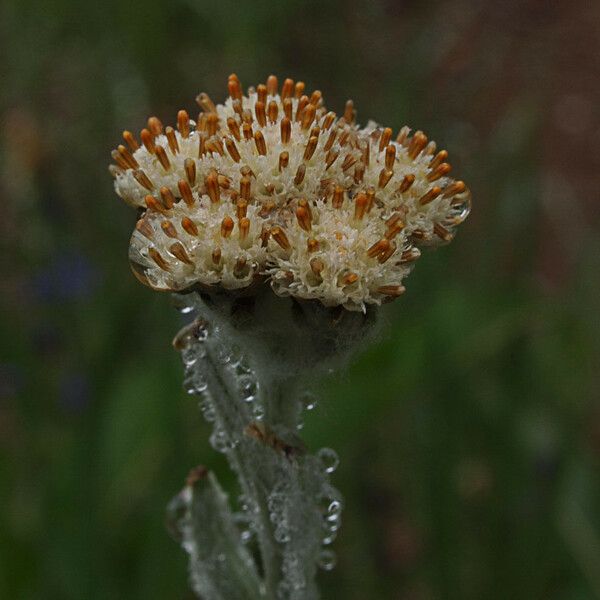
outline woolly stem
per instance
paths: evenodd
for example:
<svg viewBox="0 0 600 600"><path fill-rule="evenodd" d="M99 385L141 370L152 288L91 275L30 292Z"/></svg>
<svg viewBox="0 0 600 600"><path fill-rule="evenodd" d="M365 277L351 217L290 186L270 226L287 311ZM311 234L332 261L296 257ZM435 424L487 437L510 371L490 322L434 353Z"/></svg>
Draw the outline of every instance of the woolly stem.
<svg viewBox="0 0 600 600"><path fill-rule="evenodd" d="M246 583L233 593L228 570L240 573L247 569L247 581L258 581L252 592L255 598L301 600L313 600L319 597L315 581L318 566L333 568L333 553L325 547L333 541L340 524L341 499L328 477L338 463L333 450L321 449L316 457L308 454L297 435L302 409L299 381L306 380L307 366L298 362L298 344L305 338L299 336L277 343L277 311L270 311L270 334L265 335L264 322L242 319L243 326L232 316L240 308L235 303L214 305L194 294L185 298L187 308L196 312L196 319L177 336L175 344L181 351L186 370L185 385L188 392L198 395L203 416L214 425L211 442L214 448L225 454L237 478L241 492L240 511L236 514L221 510L220 520L229 513L229 522L222 527L231 533L226 547L202 533L202 519L196 518L195 512L207 520L204 527L210 527L210 509L194 509L195 486L188 486L171 505L170 515L184 547L189 552L191 580L196 593L205 598L249 598ZM197 551L199 543L217 546L207 555L213 558L216 552L228 569L218 569ZM304 347L300 352L312 357L314 348ZM247 532L240 529L239 522L247 524Z"/></svg>

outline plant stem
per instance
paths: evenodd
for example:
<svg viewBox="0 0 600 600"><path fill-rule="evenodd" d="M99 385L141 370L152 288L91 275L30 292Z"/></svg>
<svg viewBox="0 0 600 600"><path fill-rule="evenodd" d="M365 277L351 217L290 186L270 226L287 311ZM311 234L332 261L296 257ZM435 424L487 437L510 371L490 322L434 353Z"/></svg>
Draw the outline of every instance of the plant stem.
<svg viewBox="0 0 600 600"><path fill-rule="evenodd" d="M250 556L249 578L260 577L260 597L268 599L315 600L318 596L315 578L318 564L327 558L323 568L331 568L331 552L322 546L332 542L340 525L341 498L328 480L337 460L330 461L333 451L324 448L318 457L307 453L297 435L302 409L298 382L305 373L302 369L274 369L273 365L289 364L281 351L273 352L272 336L251 335L232 326L231 320L209 306L198 296L192 296L190 304L197 313L197 319L176 338L186 368L185 385L189 392L200 396L200 406L206 419L214 424L211 442L214 448L225 454L237 477L242 494L241 511L237 516L248 523L249 529L243 536L234 522L226 529L238 531L238 547L230 546L223 556L226 563L240 565L239 556ZM206 590L227 586L226 582L213 581L203 589L202 582L212 571L204 565L193 565L195 554L191 553L190 567L195 591L210 600ZM250 536L255 540L245 548L243 538ZM189 515L191 500L184 504L184 513ZM297 353L299 348L288 342L292 352Z"/></svg>

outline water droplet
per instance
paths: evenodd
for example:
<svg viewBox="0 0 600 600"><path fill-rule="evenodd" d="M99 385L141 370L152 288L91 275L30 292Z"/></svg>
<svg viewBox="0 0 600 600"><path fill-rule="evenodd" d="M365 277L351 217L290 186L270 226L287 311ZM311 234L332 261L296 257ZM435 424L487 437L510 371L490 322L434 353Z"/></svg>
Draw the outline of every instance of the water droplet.
<svg viewBox="0 0 600 600"><path fill-rule="evenodd" d="M194 344L186 347L181 351L181 355L184 365L188 367L192 366L198 361L198 357L197 349Z"/></svg>
<svg viewBox="0 0 600 600"><path fill-rule="evenodd" d="M213 406L210 399L206 393L204 399L200 401L198 405L203 415L204 419L208 422L214 422L216 418L216 414Z"/></svg>
<svg viewBox="0 0 600 600"><path fill-rule="evenodd" d="M263 419L265 415L265 410L263 406L259 403L254 403L253 410L253 416L255 420L259 421L263 420Z"/></svg>
<svg viewBox="0 0 600 600"><path fill-rule="evenodd" d="M240 531L240 538L242 543L244 544L248 544L251 540L253 536L253 532L249 529L245 530Z"/></svg>
<svg viewBox="0 0 600 600"><path fill-rule="evenodd" d="M326 571L331 571L335 567L337 560L336 554L332 550L328 549L322 549L319 555L318 562L317 564L320 568Z"/></svg>
<svg viewBox="0 0 600 600"><path fill-rule="evenodd" d="M242 357L236 365L236 374L241 375L252 374L253 372L249 365L248 365L243 357Z"/></svg>
<svg viewBox="0 0 600 600"><path fill-rule="evenodd" d="M328 508L326 517L328 521L333 522L337 522L340 518L342 507L342 503L337 500L333 500L330 504Z"/></svg>
<svg viewBox="0 0 600 600"><path fill-rule="evenodd" d="M274 536L275 540L279 543L286 543L290 541L290 536L289 532L285 526L280 524L275 528Z"/></svg>
<svg viewBox="0 0 600 600"><path fill-rule="evenodd" d="M219 452L224 453L231 449L231 444L227 435L224 431L215 428L209 439L210 443L214 449Z"/></svg>
<svg viewBox="0 0 600 600"><path fill-rule="evenodd" d="M329 474L335 471L339 464L339 458L337 454L333 449L327 448L321 448L317 453L317 455L322 464L324 472Z"/></svg>
<svg viewBox="0 0 600 600"><path fill-rule="evenodd" d="M316 406L317 402L317 397L311 392L307 391L302 394L301 400L303 407L308 411L314 410Z"/></svg>
<svg viewBox="0 0 600 600"><path fill-rule="evenodd" d="M239 382L241 396L244 401L249 403L254 401L256 397L258 390L258 383L254 377L250 375L241 376Z"/></svg>
<svg viewBox="0 0 600 600"><path fill-rule="evenodd" d="M219 346L217 350L217 360L222 364L227 364L231 362L233 358L232 353L230 349L224 346Z"/></svg>

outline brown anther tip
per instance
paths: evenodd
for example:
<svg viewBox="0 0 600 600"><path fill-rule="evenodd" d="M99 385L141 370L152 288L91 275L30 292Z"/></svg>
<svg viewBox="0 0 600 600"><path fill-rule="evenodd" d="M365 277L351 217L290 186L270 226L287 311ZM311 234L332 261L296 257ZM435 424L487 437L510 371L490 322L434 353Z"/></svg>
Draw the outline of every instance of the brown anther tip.
<svg viewBox="0 0 600 600"><path fill-rule="evenodd" d="M421 131L417 131L413 136L409 144L408 149L408 154L410 158L414 160L424 148L426 146L428 139Z"/></svg>
<svg viewBox="0 0 600 600"><path fill-rule="evenodd" d="M139 148L139 144L132 133L129 131L125 130L122 135L124 140L125 140L132 152L133 152Z"/></svg>
<svg viewBox="0 0 600 600"><path fill-rule="evenodd" d="M310 97L309 102L316 107L318 106L322 98L322 92L319 90L314 90Z"/></svg>
<svg viewBox="0 0 600 600"><path fill-rule="evenodd" d="M157 117L153 116L148 119L147 125L149 130L153 136L157 136L161 134L163 130L163 124Z"/></svg>
<svg viewBox="0 0 600 600"><path fill-rule="evenodd" d="M166 210L164 206L152 195L145 195L145 204L148 210L157 212L165 214Z"/></svg>
<svg viewBox="0 0 600 600"><path fill-rule="evenodd" d="M294 95L297 99L301 98L304 93L305 87L305 83L302 81L298 81L295 85Z"/></svg>
<svg viewBox="0 0 600 600"><path fill-rule="evenodd" d="M334 189L332 201L332 206L337 209L341 208L343 203L344 197L344 188L338 184Z"/></svg>
<svg viewBox="0 0 600 600"><path fill-rule="evenodd" d="M413 174L407 174L403 179L399 187L398 186L398 191L399 193L403 193L407 191L411 187L415 180L415 175Z"/></svg>
<svg viewBox="0 0 600 600"><path fill-rule="evenodd" d="M343 119L348 123L352 123L354 120L355 116L354 105L353 101L350 99L346 101Z"/></svg>
<svg viewBox="0 0 600 600"><path fill-rule="evenodd" d="M375 198L375 191L373 188L369 188L366 193L368 202L367 209L368 214L370 212L374 204Z"/></svg>
<svg viewBox="0 0 600 600"><path fill-rule="evenodd" d="M167 137L167 141L170 149L173 154L179 153L179 146L176 135L174 129L170 126L165 127L165 136Z"/></svg>
<svg viewBox="0 0 600 600"><path fill-rule="evenodd" d="M400 130L396 138L396 142L399 144L404 145L410 132L410 128L407 126L403 126Z"/></svg>
<svg viewBox="0 0 600 600"><path fill-rule="evenodd" d="M206 143L208 138L208 134L207 133L202 131L198 133L199 144L198 153L198 157L201 158L207 153L206 147Z"/></svg>
<svg viewBox="0 0 600 600"><path fill-rule="evenodd" d="M326 155L325 160L326 166L326 170L328 170L333 164L339 156L339 151L335 150L329 150Z"/></svg>
<svg viewBox="0 0 600 600"><path fill-rule="evenodd" d="M366 193L361 192L356 195L355 201L355 205L354 218L359 221L362 220L367 210L368 204L368 199Z"/></svg>
<svg viewBox="0 0 600 600"><path fill-rule="evenodd" d="M344 158L343 162L341 166L341 167L344 172L351 168L356 162L357 161L356 157L349 153L344 157Z"/></svg>
<svg viewBox="0 0 600 600"><path fill-rule="evenodd" d="M158 266L158 267L167 272L169 272L170 268L168 263L162 256L157 249L152 247L147 250L149 255L152 259Z"/></svg>
<svg viewBox="0 0 600 600"><path fill-rule="evenodd" d="M398 214L398 218L393 220L391 219L388 221L387 228L385 233L385 237L390 240L394 239L405 227L404 223Z"/></svg>
<svg viewBox="0 0 600 600"><path fill-rule="evenodd" d="M412 262L416 260L420 257L420 251L416 248L412 247L404 251L403 251L400 257L400 262L406 263L407 262Z"/></svg>
<svg viewBox="0 0 600 600"><path fill-rule="evenodd" d="M342 283L345 285L350 285L358 281L359 277L356 273L354 273L350 272L343 276Z"/></svg>
<svg viewBox="0 0 600 600"><path fill-rule="evenodd" d="M269 122L274 124L277 120L278 114L278 103L273 100L269 102L267 110Z"/></svg>
<svg viewBox="0 0 600 600"><path fill-rule="evenodd" d="M337 132L334 128L330 133L326 143L323 149L326 153L327 152L331 149L334 143L337 136Z"/></svg>
<svg viewBox="0 0 600 600"><path fill-rule="evenodd" d="M388 127L384 129L381 135L379 142L379 152L381 152L387 147L391 140L392 134L392 129Z"/></svg>
<svg viewBox="0 0 600 600"><path fill-rule="evenodd" d="M298 101L295 118L296 121L302 121L302 117L305 109L308 104L308 97L304 94Z"/></svg>
<svg viewBox="0 0 600 600"><path fill-rule="evenodd" d="M154 185L143 170L139 169L133 171L133 175L137 182L143 187L149 191L154 190Z"/></svg>
<svg viewBox="0 0 600 600"><path fill-rule="evenodd" d="M378 262L381 264L385 263L394 253L396 250L396 246L393 242L389 242L389 244L388 248L380 253L377 258Z"/></svg>
<svg viewBox="0 0 600 600"><path fill-rule="evenodd" d="M190 186L188 182L184 180L178 180L178 189L180 194L187 206L191 207L194 203L194 198Z"/></svg>
<svg viewBox="0 0 600 600"><path fill-rule="evenodd" d="M239 198L236 202L236 215L238 219L243 219L241 218L246 217L247 213L248 202L247 200L243 198Z"/></svg>
<svg viewBox="0 0 600 600"><path fill-rule="evenodd" d="M314 238L309 238L307 241L307 251L310 253L317 251L319 247L319 242Z"/></svg>
<svg viewBox="0 0 600 600"><path fill-rule="evenodd" d="M215 248L212 253L211 256L212 262L216 265L220 264L222 252L220 248Z"/></svg>
<svg viewBox="0 0 600 600"><path fill-rule="evenodd" d="M283 83L282 87L281 96L282 100L289 98L293 95L294 87L294 82L291 78L286 78Z"/></svg>
<svg viewBox="0 0 600 600"><path fill-rule="evenodd" d="M261 127L266 127L266 116L265 103L261 101L257 101L255 104L255 112L256 118L258 122Z"/></svg>
<svg viewBox="0 0 600 600"><path fill-rule="evenodd" d="M458 194L462 194L466 190L466 186L464 182L459 180L460 181L456 181L444 189L444 197L449 197Z"/></svg>
<svg viewBox="0 0 600 600"><path fill-rule="evenodd" d="M331 126L335 120L336 116L336 115L333 111L329 111L325 116L323 120L322 127L324 130L328 130Z"/></svg>
<svg viewBox="0 0 600 600"><path fill-rule="evenodd" d="M230 138L225 138L225 144L226 148L233 161L237 163L240 162L241 158L240 154L234 140ZM239 130L238 133L239 136Z"/></svg>
<svg viewBox="0 0 600 600"><path fill-rule="evenodd" d="M298 186L303 182L306 172L306 166L303 162L302 164L300 164L297 170L294 180L294 185Z"/></svg>
<svg viewBox="0 0 600 600"><path fill-rule="evenodd" d="M303 129L308 129L311 125L314 119L316 113L316 109L315 105L308 103L305 107L301 115L301 124Z"/></svg>
<svg viewBox="0 0 600 600"><path fill-rule="evenodd" d="M220 191L218 183L218 176L215 171L211 171L205 178L205 182L206 192L210 199L212 204L217 204L220 200Z"/></svg>
<svg viewBox="0 0 600 600"><path fill-rule="evenodd" d="M180 133L183 138L188 138L190 131L190 120L187 111L183 110L179 110L177 116L177 126Z"/></svg>
<svg viewBox="0 0 600 600"><path fill-rule="evenodd" d="M241 278L246 270L245 268L247 263L247 259L244 257L238 257L234 266L234 275Z"/></svg>
<svg viewBox="0 0 600 600"><path fill-rule="evenodd" d="M386 147L385 161L385 165L388 170L392 170L395 162L396 154L396 147L391 144Z"/></svg>
<svg viewBox="0 0 600 600"><path fill-rule="evenodd" d="M429 166L431 170L435 170L437 166L446 161L448 157L448 152L445 150L440 150L435 157L433 157L429 165Z"/></svg>
<svg viewBox="0 0 600 600"><path fill-rule="evenodd" d="M239 236L240 240L245 240L247 237L249 232L250 226L250 219L246 217L244 217L239 220Z"/></svg>
<svg viewBox="0 0 600 600"><path fill-rule="evenodd" d="M126 171L130 169L131 168L130 166L117 150L113 150L111 153L111 157L114 159L121 171Z"/></svg>
<svg viewBox="0 0 600 600"><path fill-rule="evenodd" d="M177 232L171 221L167 220L166 220L161 223L161 227L163 231L168 237L173 238L177 238Z"/></svg>
<svg viewBox="0 0 600 600"><path fill-rule="evenodd" d="M282 249L287 250L291 249L291 245L287 236L282 228L278 226L274 226L270 231L271 235L276 242Z"/></svg>
<svg viewBox="0 0 600 600"><path fill-rule="evenodd" d="M253 132L252 125L246 122L245 121L242 125L242 129L243 135L245 140L251 140L253 137Z"/></svg>
<svg viewBox="0 0 600 600"><path fill-rule="evenodd" d="M436 186L430 189L427 193L420 198L419 202L421 206L428 204L440 195L442 191L440 187Z"/></svg>
<svg viewBox="0 0 600 600"><path fill-rule="evenodd" d="M230 132L234 137L237 141L241 141L240 131L239 126L236 120L232 117L228 117L227 121L227 125Z"/></svg>
<svg viewBox="0 0 600 600"><path fill-rule="evenodd" d="M283 101L283 110L286 117L291 121L293 118L293 106L292 101L289 97Z"/></svg>
<svg viewBox="0 0 600 600"><path fill-rule="evenodd" d="M234 226L234 222L232 218L228 216L223 218L221 224L220 233L223 238L228 238L233 230Z"/></svg>
<svg viewBox="0 0 600 600"><path fill-rule="evenodd" d="M447 175L451 170L451 165L448 163L442 163L436 167L426 178L430 181L435 181Z"/></svg>
<svg viewBox="0 0 600 600"><path fill-rule="evenodd" d="M188 182L189 182L190 186L194 186L196 181L196 163L194 159L190 158L186 158L184 162L184 168Z"/></svg>
<svg viewBox="0 0 600 600"><path fill-rule="evenodd" d="M152 134L148 129L142 129L140 136L143 144L146 149L149 153L154 154L155 152L154 136Z"/></svg>
<svg viewBox="0 0 600 600"><path fill-rule="evenodd" d="M209 136L214 136L217 132L219 122L219 118L217 113L209 113L206 118L207 120L207 132Z"/></svg>
<svg viewBox="0 0 600 600"><path fill-rule="evenodd" d="M296 216L299 226L305 231L309 232L311 229L311 217L309 212L305 206L299 206L296 210Z"/></svg>
<svg viewBox="0 0 600 600"><path fill-rule="evenodd" d="M280 172L289 165L289 153L286 151L284 151L280 153L279 159L279 163L278 167L279 171Z"/></svg>
<svg viewBox="0 0 600 600"><path fill-rule="evenodd" d="M393 297L397 297L401 295L405 292L405 287L401 285L388 285L386 286L381 286L377 288L377 292L380 294Z"/></svg>
<svg viewBox="0 0 600 600"><path fill-rule="evenodd" d="M451 241L453 238L453 234L440 224L435 222L433 229L436 236L443 240L447 242Z"/></svg>
<svg viewBox="0 0 600 600"><path fill-rule="evenodd" d="M184 263L189 265L193 264L193 263L188 254L185 248L181 242L175 242L169 247L169 251L179 260Z"/></svg>
<svg viewBox="0 0 600 600"><path fill-rule="evenodd" d="M318 137L314 136L310 137L305 149L305 152L303 156L303 160L307 161L311 159L316 149L318 142Z"/></svg>
<svg viewBox="0 0 600 600"><path fill-rule="evenodd" d="M158 160L165 171L169 171L171 164L164 148L159 145L155 145L155 154Z"/></svg>
<svg viewBox="0 0 600 600"><path fill-rule="evenodd" d="M269 95L274 96L278 94L278 78L274 75L270 75L267 79L267 85L266 83L268 93Z"/></svg>
<svg viewBox="0 0 600 600"><path fill-rule="evenodd" d="M367 255L372 258L376 257L381 254L385 252L389 249L390 245L390 241L384 238L382 238L371 246L367 251Z"/></svg>
<svg viewBox="0 0 600 600"><path fill-rule="evenodd" d="M361 183L363 181L366 168L364 163L360 162L356 164L354 172L354 178L353 176L354 181L357 185Z"/></svg>
<svg viewBox="0 0 600 600"><path fill-rule="evenodd" d="M152 228L146 219L142 218L137 221L135 226L136 230L150 240L152 240L154 236L154 233Z"/></svg>
<svg viewBox="0 0 600 600"><path fill-rule="evenodd" d="M117 150L119 154L125 163L129 168L135 169L139 167L139 165L137 161L128 149L123 145L118 145Z"/></svg>
<svg viewBox="0 0 600 600"><path fill-rule="evenodd" d="M181 226L189 235L194 236L198 236L198 229L194 222L188 217L183 217L181 220Z"/></svg>
<svg viewBox="0 0 600 600"><path fill-rule="evenodd" d="M251 196L251 178L248 176L243 176L240 181L240 195L243 200L249 201Z"/></svg>
<svg viewBox="0 0 600 600"><path fill-rule="evenodd" d="M285 144L289 143L291 136L291 121L287 116L282 118L280 125L281 141Z"/></svg>
<svg viewBox="0 0 600 600"><path fill-rule="evenodd" d="M228 83L228 91L231 98L235 100L242 100L243 96L241 86L239 79L230 77Z"/></svg>
<svg viewBox="0 0 600 600"><path fill-rule="evenodd" d="M378 187L381 189L385 188L389 182L393 175L393 171L385 168L384 167L380 173L378 181Z"/></svg>
<svg viewBox="0 0 600 600"><path fill-rule="evenodd" d="M218 174L217 177L217 181L220 188L224 189L228 189L231 187L231 183L232 183L231 179L226 176L222 174Z"/></svg>
<svg viewBox="0 0 600 600"><path fill-rule="evenodd" d="M196 101L201 108L206 112L216 112L216 107L214 103L208 94L202 92L196 97Z"/></svg>
<svg viewBox="0 0 600 600"><path fill-rule="evenodd" d="M174 205L176 200L173 194L169 188L162 186L159 191L163 205L168 209L171 209Z"/></svg>
<svg viewBox="0 0 600 600"><path fill-rule="evenodd" d="M312 271L316 276L320 276L321 272L324 270L324 266L325 266L322 260L317 258L314 258L310 260L309 264Z"/></svg>

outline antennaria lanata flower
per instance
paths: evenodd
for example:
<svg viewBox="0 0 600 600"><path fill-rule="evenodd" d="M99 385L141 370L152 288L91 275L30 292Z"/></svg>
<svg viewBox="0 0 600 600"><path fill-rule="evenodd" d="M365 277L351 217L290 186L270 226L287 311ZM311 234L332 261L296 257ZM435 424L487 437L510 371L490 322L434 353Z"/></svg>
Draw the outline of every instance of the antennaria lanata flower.
<svg viewBox="0 0 600 600"><path fill-rule="evenodd" d="M184 109L178 112L175 126L165 126L153 116L138 137L125 130L124 142L111 153L115 162L110 168L118 195L141 212L130 242L130 263L138 280L157 290L178 292L177 301L196 318L174 338L185 365L185 389L198 397L204 418L213 424L212 447L225 454L241 485L240 513L234 513L216 478L201 467L192 472L185 488L169 505L169 527L190 556L190 581L195 592L206 599L268 599L313 600L319 597L314 577L318 567L329 571L336 562L330 547L340 526L342 498L328 480L338 463L337 455L327 447L311 456L297 435L303 410L315 406L306 382L345 358L369 334L376 319L376 306L402 295L405 279L424 246L447 244L470 211L470 193L462 181L451 179L447 151L439 150L422 132L403 127L393 140L392 130L370 122L362 129L356 122L353 102L348 101L341 117L327 110L320 90L307 94L303 83L286 79L280 88L276 76L244 93L238 77L231 74L228 83L229 98L217 106L204 92L196 98L202 112L193 121Z"/></svg>

